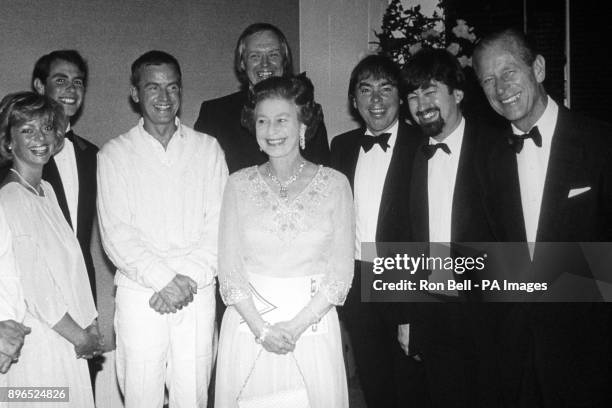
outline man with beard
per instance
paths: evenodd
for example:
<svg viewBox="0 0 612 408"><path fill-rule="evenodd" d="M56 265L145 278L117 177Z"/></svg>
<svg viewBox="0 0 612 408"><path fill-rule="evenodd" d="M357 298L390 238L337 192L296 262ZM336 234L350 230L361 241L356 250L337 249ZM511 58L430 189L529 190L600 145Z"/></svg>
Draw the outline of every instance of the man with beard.
<svg viewBox="0 0 612 408"><path fill-rule="evenodd" d="M426 138L415 155L410 184L409 202L400 222L405 234L401 241L430 242L429 256L445 258L454 254L452 243L488 242L493 240L484 212L474 167L476 147L481 136L490 134L464 118L461 108L466 83L464 73L456 58L445 49L422 49L411 58L405 68L407 100L410 113ZM417 351L425 367L428 390L434 407L497 407L494 362L492 352L492 328L488 324L482 305L466 303L464 296L447 292L443 295L437 293L431 297L432 303L403 303L404 317L409 324L400 325L399 342L406 353ZM460 279L446 271L433 269L428 280Z"/></svg>
<svg viewBox="0 0 612 408"><path fill-rule="evenodd" d="M398 217L407 203L407 191L405 184L409 177L413 157L420 139L417 129L407 125L400 115L400 107L404 95L400 68L387 57L371 54L358 63L351 73L348 94L353 113L364 126L335 137L331 144L332 166L346 175L353 189L356 220L355 267L354 281L342 311L352 341L357 370L368 407L393 408L402 406L409 401L420 407L426 407L427 402L418 395L424 389L419 382L422 377L422 367L412 359L404 356L396 341L399 328L390 304L362 302L360 296L362 276L372 271L372 265L363 261L361 244L369 242L389 242L395 240Z"/></svg>
<svg viewBox="0 0 612 408"><path fill-rule="evenodd" d="M267 155L259 149L254 133L249 130L249 110L253 108L250 101L253 85L271 76L293 75L293 69L291 51L284 35L276 26L266 23L256 23L247 27L240 36L236 45L234 59L234 70L241 84L241 90L223 97L203 102L194 129L213 136L217 139L224 152L230 174L245 167L262 164L268 160ZM300 150L305 159L316 164L329 164L329 148L326 129L321 118L319 127L310 141ZM322 114L319 106L319 114Z"/></svg>

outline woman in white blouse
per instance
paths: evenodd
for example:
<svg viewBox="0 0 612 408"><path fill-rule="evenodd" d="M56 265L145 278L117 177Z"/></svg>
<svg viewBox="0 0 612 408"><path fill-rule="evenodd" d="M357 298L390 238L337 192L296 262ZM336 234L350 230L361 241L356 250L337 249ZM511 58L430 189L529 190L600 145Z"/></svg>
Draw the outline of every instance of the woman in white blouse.
<svg viewBox="0 0 612 408"><path fill-rule="evenodd" d="M82 358L89 358L101 352L102 343L96 324L97 313L92 298L84 262L77 239L62 215L52 188L48 183L41 179L43 167L54 153L62 147L63 135L58 129L66 129L62 107L49 98L28 91L7 95L0 103L0 159L12 161L12 166L0 189L0 205L4 211L13 239L13 247L26 307L23 323L32 329L21 351L19 361L8 373L8 387L69 387L69 395L61 407L93 407L92 391L86 362ZM27 406L37 406L34 402Z"/></svg>
<svg viewBox="0 0 612 408"><path fill-rule="evenodd" d="M285 398L294 402L306 395L311 407L349 407L338 319L335 306L342 305L352 282L354 230L352 194L347 179L335 170L307 162L300 154L308 138L308 130L320 116L320 106L314 102L313 84L303 75L295 77L266 79L254 87L255 104L252 120L259 146L270 158L264 165L249 167L233 174L226 187L221 214L219 245L219 271L220 291L227 306L221 328L216 383L215 406L221 408L246 405L250 402Z"/></svg>

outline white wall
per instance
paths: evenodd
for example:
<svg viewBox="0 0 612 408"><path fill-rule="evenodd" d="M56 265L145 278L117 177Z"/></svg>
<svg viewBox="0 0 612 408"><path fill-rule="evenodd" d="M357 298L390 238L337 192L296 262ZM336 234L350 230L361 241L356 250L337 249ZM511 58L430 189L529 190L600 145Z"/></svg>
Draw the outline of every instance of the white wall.
<svg viewBox="0 0 612 408"><path fill-rule="evenodd" d="M352 119L349 113L347 95L350 72L360 59L374 47L368 43L376 40L374 30L379 31L382 21L382 17L387 6L387 0L300 0L300 70L306 72L315 85L316 99L323 107L329 138L359 126Z"/></svg>
<svg viewBox="0 0 612 408"><path fill-rule="evenodd" d="M300 71L306 71L315 86L316 98L323 107L328 134L330 139L339 134L359 126L350 116L348 108L348 85L350 73L359 60L376 49L376 45L369 44L377 39L373 31L380 31L383 16L389 0L300 0ZM423 14L432 14L439 0L401 0L405 8L421 4Z"/></svg>

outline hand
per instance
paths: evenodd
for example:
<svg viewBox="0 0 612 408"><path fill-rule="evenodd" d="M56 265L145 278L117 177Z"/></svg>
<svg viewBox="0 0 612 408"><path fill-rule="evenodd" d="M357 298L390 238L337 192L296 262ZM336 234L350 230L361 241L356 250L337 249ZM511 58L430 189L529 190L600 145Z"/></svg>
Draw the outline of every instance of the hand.
<svg viewBox="0 0 612 408"><path fill-rule="evenodd" d="M78 358L90 359L103 353L104 342L98 328L97 321L95 321L83 331L81 340L75 345L75 350Z"/></svg>
<svg viewBox="0 0 612 408"><path fill-rule="evenodd" d="M13 360L18 358L25 339L25 336L31 332L30 328L19 323L13 320L8 320L0 322L0 352L9 357Z"/></svg>
<svg viewBox="0 0 612 408"><path fill-rule="evenodd" d="M181 309L193 300L193 295L197 293L197 283L192 279L182 274L178 274L159 292L159 295L168 306L172 306L171 312L173 313Z"/></svg>
<svg viewBox="0 0 612 408"><path fill-rule="evenodd" d="M173 313L177 310L172 306L167 304L160 295L159 292L155 292L151 297L149 301L149 304L152 309L161 314Z"/></svg>
<svg viewBox="0 0 612 408"><path fill-rule="evenodd" d="M398 332L397 337L399 344L406 356L410 356L409 347L409 337L410 329L409 324L400 324L402 325L398 325Z"/></svg>
<svg viewBox="0 0 612 408"><path fill-rule="evenodd" d="M14 361L13 358L3 353L0 353L0 374L6 374L8 371L11 365Z"/></svg>
<svg viewBox="0 0 612 408"><path fill-rule="evenodd" d="M269 329L262 344L262 345L266 351L278 354L286 354L293 351L295 347L295 343L292 338L292 334L281 325L278 323L269 327Z"/></svg>

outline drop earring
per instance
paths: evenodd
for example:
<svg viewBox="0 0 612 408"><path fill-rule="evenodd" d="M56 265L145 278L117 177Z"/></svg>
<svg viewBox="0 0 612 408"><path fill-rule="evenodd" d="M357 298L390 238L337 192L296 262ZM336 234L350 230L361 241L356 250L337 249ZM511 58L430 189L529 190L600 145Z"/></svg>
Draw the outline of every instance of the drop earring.
<svg viewBox="0 0 612 408"><path fill-rule="evenodd" d="M300 133L299 142L300 148L303 150L305 150L305 135L302 131L302 133Z"/></svg>

